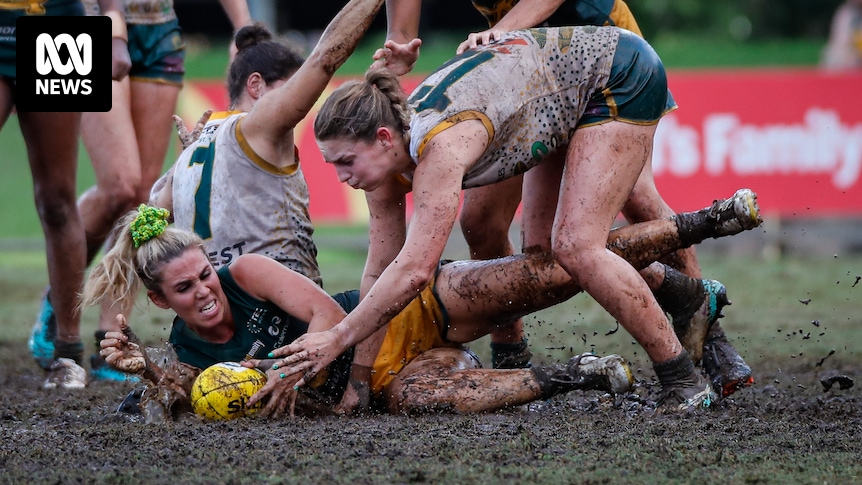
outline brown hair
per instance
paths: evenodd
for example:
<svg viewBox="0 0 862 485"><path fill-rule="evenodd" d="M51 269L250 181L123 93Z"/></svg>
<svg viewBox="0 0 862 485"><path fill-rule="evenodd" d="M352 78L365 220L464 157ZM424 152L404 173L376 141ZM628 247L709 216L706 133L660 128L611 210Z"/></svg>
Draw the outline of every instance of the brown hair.
<svg viewBox="0 0 862 485"><path fill-rule="evenodd" d="M264 25L258 23L241 28L235 35L235 44L238 50L236 55L229 68L227 80L227 88L231 105L238 103L242 95L245 84L249 76L255 72L259 73L266 83L270 84L276 81L288 78L297 71L304 61L302 55L281 42L273 40L273 36Z"/></svg>
<svg viewBox="0 0 862 485"><path fill-rule="evenodd" d="M314 134L319 141L345 137L369 142L375 139L377 127L386 126L405 134L409 126L410 114L405 95L396 76L386 69L367 70L364 81L351 81L342 85L329 96L317 114L314 124Z"/></svg>

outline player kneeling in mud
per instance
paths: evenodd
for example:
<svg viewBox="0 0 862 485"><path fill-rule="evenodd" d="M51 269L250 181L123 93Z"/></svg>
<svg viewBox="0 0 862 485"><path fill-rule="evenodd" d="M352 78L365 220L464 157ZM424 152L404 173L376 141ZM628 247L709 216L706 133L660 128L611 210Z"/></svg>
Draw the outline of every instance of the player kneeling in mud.
<svg viewBox="0 0 862 485"><path fill-rule="evenodd" d="M82 295L82 305L96 305L104 298L131 305L142 283L154 305L177 312L169 338L183 371L169 374L148 359L120 314L117 318L125 332L110 332L101 343L104 360L121 371L138 374L157 384L146 391L174 413L187 408L190 385L200 370L222 361L245 361L267 371L267 385L249 401L249 407L265 399L263 415L280 415L297 407L298 412L326 410L337 412L354 409L369 396L375 408L392 413L410 413L440 409L464 413L488 411L519 405L575 389L620 393L630 390L634 380L622 357L581 354L564 364L513 370L485 369L464 345L488 334L499 324L560 303L581 291L547 253L519 255L488 261L463 261L441 264L433 282L387 325L385 341L371 369L353 364L353 348L339 357L307 387L298 391L293 385L303 376L282 374L279 349L305 333L329 330L359 303L357 290L330 296L309 279L262 255L243 255L228 266L215 271L197 234L168 226L168 210L142 206L126 215L116 227L117 243L93 270ZM616 229L610 234L608 247L639 269L668 253L711 237L733 235L761 224L755 194L745 189L703 210ZM664 281L682 291L691 291L692 285ZM665 280L689 277L674 272ZM697 406L716 397L708 394ZM686 329L706 335L706 329ZM684 411L696 406L673 407ZM693 340L682 334L680 341Z"/></svg>

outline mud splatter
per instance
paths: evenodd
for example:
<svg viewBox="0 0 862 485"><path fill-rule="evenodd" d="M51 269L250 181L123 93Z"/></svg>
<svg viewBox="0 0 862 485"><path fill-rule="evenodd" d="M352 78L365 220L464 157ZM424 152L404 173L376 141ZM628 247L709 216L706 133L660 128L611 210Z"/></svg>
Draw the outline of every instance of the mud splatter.
<svg viewBox="0 0 862 485"><path fill-rule="evenodd" d="M821 367L823 363L824 363L826 359L835 354L835 350L833 348L828 354L828 355L822 358L815 366L817 367Z"/></svg>
<svg viewBox="0 0 862 485"><path fill-rule="evenodd" d="M839 386L839 390L845 390L853 387L854 383L853 379L845 375L835 375L830 377L819 380L824 389L824 392L829 391L836 382Z"/></svg>

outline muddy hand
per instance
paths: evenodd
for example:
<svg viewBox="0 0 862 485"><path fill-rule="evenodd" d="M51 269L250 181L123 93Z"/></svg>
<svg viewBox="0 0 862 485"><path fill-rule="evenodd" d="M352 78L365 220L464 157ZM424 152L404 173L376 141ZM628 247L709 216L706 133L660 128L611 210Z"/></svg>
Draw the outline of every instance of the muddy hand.
<svg viewBox="0 0 862 485"><path fill-rule="evenodd" d="M422 43L420 39L416 38L406 44L399 43L389 40L384 43L384 47L375 51L373 57L374 61L370 68L386 68L397 76L401 76L410 72L413 68L419 56L419 49Z"/></svg>
<svg viewBox="0 0 862 485"><path fill-rule="evenodd" d="M134 334L128 326L125 317L121 314L117 314L117 323L122 331L112 331L106 332L105 337L100 342L100 354L110 366L120 371L132 374L142 374L147 367L147 361L142 347Z"/></svg>
<svg viewBox="0 0 862 485"><path fill-rule="evenodd" d="M147 353L143 344L128 324L125 317L121 314L117 314L117 321L122 333L126 338L128 343L136 346L144 362L144 367L141 373L142 377L155 383L159 383L165 375L165 372L156 364L151 361Z"/></svg>
<svg viewBox="0 0 862 485"><path fill-rule="evenodd" d="M195 125L192 131L190 133L181 118L177 115L173 115L172 117L175 123L180 141L183 149L187 148L197 140L200 138L203 129L212 114L213 110L209 109L204 112Z"/></svg>
<svg viewBox="0 0 862 485"><path fill-rule="evenodd" d="M260 415L270 417L278 417L284 414L287 409L292 417L298 392L295 386L302 374L287 375L278 370L274 370L271 363L266 370L267 380L265 385L249 399L246 406L250 408L262 401L266 403L260 411ZM264 362L274 362L270 360L258 360L244 361L242 365L260 368Z"/></svg>
<svg viewBox="0 0 862 485"><path fill-rule="evenodd" d="M296 384L297 388L305 385L319 372L327 366L337 357L347 349L341 338L341 334L332 330L320 332L313 332L304 335L289 345L276 349L268 357L284 357L275 363L272 369L289 376L302 372L303 376Z"/></svg>
<svg viewBox="0 0 862 485"><path fill-rule="evenodd" d="M482 32L472 33L469 34L467 39L458 46L456 50L456 54L461 54L467 50L477 47L479 45L486 45L501 38L502 31L490 29Z"/></svg>

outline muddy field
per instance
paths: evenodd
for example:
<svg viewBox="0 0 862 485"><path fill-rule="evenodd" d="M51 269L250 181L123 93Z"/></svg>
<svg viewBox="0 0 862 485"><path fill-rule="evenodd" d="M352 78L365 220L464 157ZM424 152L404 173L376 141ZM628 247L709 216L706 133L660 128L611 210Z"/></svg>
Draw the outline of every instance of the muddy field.
<svg viewBox="0 0 862 485"><path fill-rule="evenodd" d="M825 391L819 380L835 375L859 376L862 369L831 358L819 366L786 367L788 362L755 361L758 384L735 395L706 411L691 416L655 416L641 403L652 395L648 373L641 372L637 394L610 399L597 393L574 393L526 408L475 416L435 415L416 417L390 416L335 417L273 421L250 419L206 424L193 419L162 425L135 423L114 412L131 385L100 383L78 392L40 390L42 376L20 344L0 344L0 430L0 467L3 483L521 483L848 483L862 481L862 386Z"/></svg>

